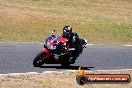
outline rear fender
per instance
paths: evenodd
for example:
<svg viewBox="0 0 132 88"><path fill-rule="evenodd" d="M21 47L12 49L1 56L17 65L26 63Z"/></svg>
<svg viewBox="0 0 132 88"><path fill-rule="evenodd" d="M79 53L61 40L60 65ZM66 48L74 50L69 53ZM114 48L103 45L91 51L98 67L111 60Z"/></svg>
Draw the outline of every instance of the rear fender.
<svg viewBox="0 0 132 88"><path fill-rule="evenodd" d="M46 53L46 58L48 58L52 55L51 54L47 48L45 48L44 47L43 52Z"/></svg>
<svg viewBox="0 0 132 88"><path fill-rule="evenodd" d="M82 46L87 44L87 40L85 39L80 39L80 41L79 39L80 43Z"/></svg>

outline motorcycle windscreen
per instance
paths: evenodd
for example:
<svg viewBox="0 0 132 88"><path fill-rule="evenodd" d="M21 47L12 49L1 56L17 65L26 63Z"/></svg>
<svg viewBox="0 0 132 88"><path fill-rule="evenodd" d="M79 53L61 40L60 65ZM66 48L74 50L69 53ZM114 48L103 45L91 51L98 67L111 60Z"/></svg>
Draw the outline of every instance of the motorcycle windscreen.
<svg viewBox="0 0 132 88"><path fill-rule="evenodd" d="M61 44L60 46L59 42L57 38L49 37L48 37L45 42L46 48L47 46L50 50L54 51L54 53L60 52L61 48Z"/></svg>
<svg viewBox="0 0 132 88"><path fill-rule="evenodd" d="M47 48L52 49L54 44L56 44L55 38L51 37L48 37L45 41L45 43L44 43Z"/></svg>

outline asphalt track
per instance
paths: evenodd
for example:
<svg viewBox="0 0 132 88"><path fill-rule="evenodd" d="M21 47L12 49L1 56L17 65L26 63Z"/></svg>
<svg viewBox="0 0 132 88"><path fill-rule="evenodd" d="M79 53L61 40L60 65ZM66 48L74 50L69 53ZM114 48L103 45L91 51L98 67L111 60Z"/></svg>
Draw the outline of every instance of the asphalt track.
<svg viewBox="0 0 132 88"><path fill-rule="evenodd" d="M84 49L83 53L76 61L76 63L67 68L62 68L61 65L49 64L51 65L45 65L40 68L36 67L33 67L32 62L34 57L42 50L43 46L42 44L37 44L23 43L25 44L19 43L0 43L0 74L16 73L35 72L52 71L56 71L73 70L77 70L80 65L84 67L84 69L91 70L91 69L104 70L123 69L132 69L132 46L113 45L88 45L86 49Z"/></svg>

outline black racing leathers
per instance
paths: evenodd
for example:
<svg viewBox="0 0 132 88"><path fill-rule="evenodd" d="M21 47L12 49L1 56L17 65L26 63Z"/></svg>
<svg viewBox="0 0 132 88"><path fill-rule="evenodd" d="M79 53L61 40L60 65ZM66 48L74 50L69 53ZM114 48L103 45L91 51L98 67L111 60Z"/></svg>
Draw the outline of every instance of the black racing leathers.
<svg viewBox="0 0 132 88"><path fill-rule="evenodd" d="M71 60L75 61L81 52L82 51L81 48L82 50L81 46L78 35L76 34L78 33L72 33L70 37L68 37L68 39L64 34L60 35L65 38L67 38L69 46L71 48L75 48L75 51L72 52L73 59Z"/></svg>

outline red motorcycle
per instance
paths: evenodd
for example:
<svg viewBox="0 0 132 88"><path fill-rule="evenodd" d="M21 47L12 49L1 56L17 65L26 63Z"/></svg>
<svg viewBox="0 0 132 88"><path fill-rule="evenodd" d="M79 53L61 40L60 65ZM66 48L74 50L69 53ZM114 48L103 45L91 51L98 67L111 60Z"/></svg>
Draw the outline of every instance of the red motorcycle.
<svg viewBox="0 0 132 88"><path fill-rule="evenodd" d="M74 55L75 56L74 54L80 53L78 55L82 52L84 47L85 47L86 43L87 42L83 39L80 39L80 50L78 51L74 48L69 48L69 45L67 39L62 37L48 37L45 41L43 50L34 58L33 63L34 67L39 67L43 65L44 64L61 64L63 66L69 66L70 64L74 64L76 59L75 59Z"/></svg>

